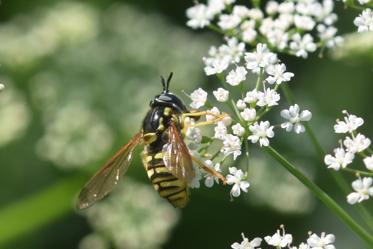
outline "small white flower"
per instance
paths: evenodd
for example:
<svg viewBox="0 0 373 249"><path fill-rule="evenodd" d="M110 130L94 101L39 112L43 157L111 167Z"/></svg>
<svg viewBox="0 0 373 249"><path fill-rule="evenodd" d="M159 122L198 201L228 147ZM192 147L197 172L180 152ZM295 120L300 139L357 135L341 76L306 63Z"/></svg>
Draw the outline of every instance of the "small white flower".
<svg viewBox="0 0 373 249"><path fill-rule="evenodd" d="M239 16L241 19L244 18L248 17L249 13L249 9L245 6L241 5L235 5L233 8L233 12L232 10L233 15Z"/></svg>
<svg viewBox="0 0 373 249"><path fill-rule="evenodd" d="M234 70L230 71L226 78L227 83L228 83L233 86L235 86L239 85L242 81L246 80L246 76L247 72L245 68L243 67L238 67Z"/></svg>
<svg viewBox="0 0 373 249"><path fill-rule="evenodd" d="M273 46L277 47L280 50L282 50L286 48L288 44L289 36L289 34L285 31L281 29L276 28L274 29L269 31L265 34L267 38L269 43ZM283 24L281 25L285 25L287 24Z"/></svg>
<svg viewBox="0 0 373 249"><path fill-rule="evenodd" d="M275 246L275 247L284 248L288 246L292 243L292 235L290 234L285 234L281 235L280 232L280 230L276 230L278 231L272 236L267 236L264 238L268 245Z"/></svg>
<svg viewBox="0 0 373 249"><path fill-rule="evenodd" d="M6 87L4 85L0 83L0 91L1 91Z"/></svg>
<svg viewBox="0 0 373 249"><path fill-rule="evenodd" d="M213 91L213 94L217 100L217 101L222 102L226 102L228 100L229 96L229 91L226 90L222 88L218 88L217 90Z"/></svg>
<svg viewBox="0 0 373 249"><path fill-rule="evenodd" d="M207 99L207 92L202 89L203 88L198 88L197 90L193 91L191 95L190 95L192 102L190 105L191 108L197 109L205 105L205 103Z"/></svg>
<svg viewBox="0 0 373 249"><path fill-rule="evenodd" d="M268 138L272 138L274 137L273 126L270 126L270 125L269 121L262 121L258 124L257 122L252 125L249 126L249 129L253 134L248 137L248 140L251 140L252 143L255 143L259 141L260 146L267 146L269 145L269 141Z"/></svg>
<svg viewBox="0 0 373 249"><path fill-rule="evenodd" d="M241 19L239 16L235 15L231 15L223 14L222 16L221 14L218 22L218 26L223 30L227 30L235 28L241 21Z"/></svg>
<svg viewBox="0 0 373 249"><path fill-rule="evenodd" d="M307 240L307 244L309 245L309 249L335 249L335 247L333 244L335 241L335 236L332 234L326 234L323 232L320 237L317 234L313 233L312 236L311 234Z"/></svg>
<svg viewBox="0 0 373 249"><path fill-rule="evenodd" d="M269 1L268 3L267 1L266 7L265 9L267 14L269 15L273 15L277 13L278 12L279 4L278 2L274 1Z"/></svg>
<svg viewBox="0 0 373 249"><path fill-rule="evenodd" d="M257 31L255 29L255 21L253 20L246 20L248 21L244 21L240 26L241 31L242 29L242 40L247 43L251 43L252 42L256 39L257 35Z"/></svg>
<svg viewBox="0 0 373 249"><path fill-rule="evenodd" d="M227 128L223 122L221 121L219 122L218 122L214 129L215 132L214 137L215 138L220 140L224 140L227 134Z"/></svg>
<svg viewBox="0 0 373 249"><path fill-rule="evenodd" d="M309 34L305 34L302 38L299 33L297 33L292 36L292 42L290 43L290 47L293 52L295 52L295 55L299 57L307 58L309 52L313 52L316 51L317 47L313 40L312 36Z"/></svg>
<svg viewBox="0 0 373 249"><path fill-rule="evenodd" d="M206 5L202 4L198 4L194 6L187 9L186 14L189 19L187 22L187 26L188 26L194 29L202 28L210 24L210 20L211 20L213 16L209 9Z"/></svg>
<svg viewBox="0 0 373 249"><path fill-rule="evenodd" d="M286 72L286 68L285 64L281 63L283 64L277 64L268 66L266 71L270 76L265 80L270 84L275 84L273 83L280 84L283 82L289 82L294 75L294 74L290 72Z"/></svg>
<svg viewBox="0 0 373 249"><path fill-rule="evenodd" d="M296 27L300 29L309 31L313 29L315 27L316 23L311 17L302 15L295 15L294 18L294 23Z"/></svg>
<svg viewBox="0 0 373 249"><path fill-rule="evenodd" d="M236 104L236 105L238 109L238 110L242 110L246 108L246 104L245 101L244 101L241 99L239 99Z"/></svg>
<svg viewBox="0 0 373 249"><path fill-rule="evenodd" d="M244 100L245 102L250 104L253 103L257 102L259 98L259 93L255 88L254 90L247 92L245 97Z"/></svg>
<svg viewBox="0 0 373 249"><path fill-rule="evenodd" d="M337 171L341 168L343 168L347 167L347 165L351 164L354 158L354 154L349 152L347 152L342 148L338 148L334 149L334 156L333 156L329 154L325 156L324 161L328 168L331 168Z"/></svg>
<svg viewBox="0 0 373 249"><path fill-rule="evenodd" d="M204 70L207 76L217 74L222 72L228 68L230 61L231 58L227 56L225 56L221 58L203 58L205 65Z"/></svg>
<svg viewBox="0 0 373 249"><path fill-rule="evenodd" d="M263 13L260 9L256 8L252 8L254 9L250 9L248 15L250 18L257 21L263 19L264 14Z"/></svg>
<svg viewBox="0 0 373 249"><path fill-rule="evenodd" d="M294 127L294 131L298 134L301 133L305 131L305 128L301 122L305 122L310 120L312 118L312 114L309 110L305 110L300 113L300 111L299 107L296 103L295 105L289 107L288 111L287 109L281 111L281 116L289 121L286 122L281 124L281 128L283 128L288 132L290 132Z"/></svg>
<svg viewBox="0 0 373 249"><path fill-rule="evenodd" d="M250 70L251 70L255 73L259 73L261 69L261 68L265 68L268 66L277 62L277 55L269 51L266 44L259 43L256 48L255 52L249 52L245 54L246 67Z"/></svg>
<svg viewBox="0 0 373 249"><path fill-rule="evenodd" d="M230 58L230 62L239 63L242 56L245 50L245 43L241 42L238 41L238 39L233 37L234 38L231 38L227 39L227 43L219 47L220 52Z"/></svg>
<svg viewBox="0 0 373 249"><path fill-rule="evenodd" d="M372 184L373 182L373 178L369 177L363 177L365 178L360 178L352 182L352 185L353 189L357 192L354 192L350 193L347 197L347 202L352 205L363 201L369 199L370 196L373 196L373 188Z"/></svg>
<svg viewBox="0 0 373 249"><path fill-rule="evenodd" d="M208 7L210 12L214 15L220 14L226 7L226 4L224 0L209 0L208 3Z"/></svg>
<svg viewBox="0 0 373 249"><path fill-rule="evenodd" d="M279 4L278 11L283 14L289 14L293 13L295 9L294 2L281 2L283 3Z"/></svg>
<svg viewBox="0 0 373 249"><path fill-rule="evenodd" d="M245 133L245 131L244 127L242 127L240 123L238 123L232 126L232 128L233 134L240 137Z"/></svg>
<svg viewBox="0 0 373 249"><path fill-rule="evenodd" d="M245 108L240 114L241 116L244 120L249 122L255 120L256 116L256 110L253 108Z"/></svg>
<svg viewBox="0 0 373 249"><path fill-rule="evenodd" d="M355 18L354 23L358 28L358 32L360 32L373 31L373 11L370 9L368 8L364 10L363 11L359 16Z"/></svg>
<svg viewBox="0 0 373 249"><path fill-rule="evenodd" d="M236 159L240 154L241 156L241 141L239 137L231 134L226 134L223 141L223 147L221 148L221 152L223 152L224 156L228 156L232 154L233 154L233 159L236 160Z"/></svg>
<svg viewBox="0 0 373 249"><path fill-rule="evenodd" d="M363 119L352 114L348 114L348 113L344 111L344 112L348 116L344 117L344 121L337 120L337 124L335 125L334 126L335 133L345 133L349 132L350 133L354 131L364 123L364 121Z"/></svg>
<svg viewBox="0 0 373 249"><path fill-rule="evenodd" d="M325 42L327 47L331 48L333 47L342 45L343 41L343 38L340 36L336 36L337 30L338 29L332 26L326 26L322 24L321 24L317 26L318 35L323 42Z"/></svg>
<svg viewBox="0 0 373 249"><path fill-rule="evenodd" d="M229 167L229 174L226 176L227 184L232 185L234 185L233 186L230 193L232 197L237 197L241 194L241 190L245 192L246 192L250 185L249 182L243 180L247 175L247 173L242 173L244 172L240 169L235 168L237 167Z"/></svg>
<svg viewBox="0 0 373 249"><path fill-rule="evenodd" d="M369 156L371 157L367 157L363 159L365 165L368 170L372 170L373 172L373 156Z"/></svg>
<svg viewBox="0 0 373 249"><path fill-rule="evenodd" d="M353 153L361 152L368 148L371 143L370 139L359 133L354 138L346 137L343 143L345 146L347 151Z"/></svg>
<svg viewBox="0 0 373 249"><path fill-rule="evenodd" d="M219 184L219 178L214 176L207 173L206 175L205 173L205 186L209 188L213 187L214 183ZM221 172L220 165L219 163L215 164L210 160L206 160L205 163L208 167L218 172Z"/></svg>
<svg viewBox="0 0 373 249"><path fill-rule="evenodd" d="M278 101L280 100L280 95L273 89L268 89L263 92L258 92L258 100L257 105L261 107L266 106L270 107L271 106L278 105Z"/></svg>
<svg viewBox="0 0 373 249"><path fill-rule="evenodd" d="M245 237L243 233L240 235L242 235L243 241L240 243L235 242L235 243L231 245L231 248L234 249L254 249L260 246L262 241L262 239L257 237L250 241L249 240L249 239Z"/></svg>

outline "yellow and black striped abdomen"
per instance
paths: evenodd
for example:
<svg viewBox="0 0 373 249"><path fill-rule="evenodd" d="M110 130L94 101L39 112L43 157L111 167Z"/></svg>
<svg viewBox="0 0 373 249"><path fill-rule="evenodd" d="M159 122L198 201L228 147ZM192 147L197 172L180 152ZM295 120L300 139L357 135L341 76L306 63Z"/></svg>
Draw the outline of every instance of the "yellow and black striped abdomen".
<svg viewBox="0 0 373 249"><path fill-rule="evenodd" d="M168 200L173 206L177 208L181 208L185 207L188 201L188 194L187 183L184 181L179 179L173 175L169 171L164 164L163 160L163 156L162 152L154 153L148 153L146 145L142 157L144 166L147 172L148 176L152 183L154 187L159 193L160 196Z"/></svg>

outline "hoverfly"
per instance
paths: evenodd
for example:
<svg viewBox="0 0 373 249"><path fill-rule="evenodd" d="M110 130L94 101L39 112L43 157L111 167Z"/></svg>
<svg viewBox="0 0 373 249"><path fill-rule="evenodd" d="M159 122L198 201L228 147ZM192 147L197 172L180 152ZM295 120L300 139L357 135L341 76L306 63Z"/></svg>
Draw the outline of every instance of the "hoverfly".
<svg viewBox="0 0 373 249"><path fill-rule="evenodd" d="M214 120L196 123L193 126L200 126L215 123L223 119L225 115L217 115L206 112L201 112L189 111L182 102L179 97L169 91L169 84L172 77L172 72L166 81L162 76L163 92L155 97L150 103L150 109L143 120L142 129L109 160L88 182L81 191L78 197L77 208L82 209L89 207L112 191L120 179L126 172L131 162L135 148L140 144L144 144L144 149L141 155L143 163L148 176L159 195L169 201L174 207L179 208L185 207L188 201L188 185L193 179L195 175L193 167L193 161L207 172L217 177L225 184L225 178L219 173L205 165L196 158L192 156L183 140L183 136L188 127L185 122L187 117L197 119L204 115L215 115Z"/></svg>

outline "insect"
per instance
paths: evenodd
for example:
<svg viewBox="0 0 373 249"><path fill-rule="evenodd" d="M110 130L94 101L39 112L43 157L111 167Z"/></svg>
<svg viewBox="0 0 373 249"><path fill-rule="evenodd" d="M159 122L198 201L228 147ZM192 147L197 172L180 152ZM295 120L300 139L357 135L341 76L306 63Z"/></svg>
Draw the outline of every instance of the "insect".
<svg viewBox="0 0 373 249"><path fill-rule="evenodd" d="M222 114L218 115L204 112L189 111L182 102L179 97L169 91L169 86L172 76L172 72L166 81L162 76L163 92L155 97L150 103L150 109L144 118L141 130L110 159L88 182L81 191L78 197L77 208L82 209L87 208L110 193L118 183L120 179L126 172L131 162L136 147L141 144L145 147L141 155L144 167L153 186L160 196L168 200L174 207L179 208L185 207L188 201L188 186L194 178L195 174L193 167L193 161L208 173L217 177L225 184L225 178L219 173L205 165L198 159L192 156L183 140L183 136L189 126L185 125L187 117L197 119L204 115L214 115L213 120L195 123L194 126L200 126L215 123L226 117Z"/></svg>

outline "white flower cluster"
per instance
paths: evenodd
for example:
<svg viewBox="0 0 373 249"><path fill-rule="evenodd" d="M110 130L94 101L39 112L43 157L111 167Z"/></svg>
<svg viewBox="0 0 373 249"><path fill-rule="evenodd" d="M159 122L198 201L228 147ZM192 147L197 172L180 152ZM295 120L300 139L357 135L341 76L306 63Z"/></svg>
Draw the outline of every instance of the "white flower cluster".
<svg viewBox="0 0 373 249"><path fill-rule="evenodd" d="M334 243L335 241L335 236L332 234L327 234L323 232L320 236L314 233L309 232L309 237L307 238L306 243L302 242L299 246L292 246L293 239L293 235L285 233L283 226L281 226L281 230L277 230L277 232L271 236L265 236L264 241L270 246L277 249L281 248L300 249L335 249ZM250 241L249 239L245 237L243 233L242 234L243 241L240 243L234 242L231 246L232 249L260 249L261 243L264 240L258 237Z"/></svg>
<svg viewBox="0 0 373 249"><path fill-rule="evenodd" d="M1 84L0 82L0 91L1 91L5 88L4 84Z"/></svg>
<svg viewBox="0 0 373 249"><path fill-rule="evenodd" d="M45 133L40 139L37 144L37 153L41 158L52 161L56 166L67 169L83 167L99 159L103 154L109 150L112 144L113 136L111 131L105 121L86 105L79 101L75 101L68 104L59 110L52 116L46 120L46 129Z"/></svg>
<svg viewBox="0 0 373 249"><path fill-rule="evenodd" d="M340 143L340 147L334 149L334 155L327 154L324 159L325 163L328 167L337 171L341 169L345 169L348 165L352 163L356 155L361 156L366 167L365 171L352 171L358 173L358 179L353 182L352 186L355 191L347 196L348 203L353 204L359 203L370 198L368 197L373 196L373 177L368 177L360 178L359 174L367 173L369 176L373 169L373 156L370 148L371 140L364 135L357 132L358 128L363 125L364 121L361 117L351 114L346 111L343 111L344 116L343 120L337 120L337 122L334 126L335 133L349 134Z"/></svg>
<svg viewBox="0 0 373 249"><path fill-rule="evenodd" d="M187 16L189 19L187 25L194 29L204 28L206 26L223 33L231 37L235 37L241 41L254 46L258 40L263 41L275 50L293 54L297 56L306 58L309 53L315 52L318 46L323 47L333 47L341 43L342 38L336 35L337 29L334 25L337 19L337 15L333 13L334 3L332 0L324 0L320 2L316 0L299 1L284 1L280 3L276 1L268 1L264 9L255 8L251 8L241 5L233 5L234 0L208 0L206 4L199 3L187 10ZM221 69L229 63L235 61L230 58L224 56L225 52L220 49L213 48L210 55L221 59L213 60L208 60L210 66L213 65L217 69ZM236 39L236 44L239 44Z"/></svg>
<svg viewBox="0 0 373 249"><path fill-rule="evenodd" d="M225 54L229 54L229 58L236 57L236 65L227 75L225 79L226 84L222 84L230 90L221 87L213 91L215 100L231 108L232 113L225 114L224 118L215 124L213 138L212 140L220 142L221 146L220 150L222 161L227 157L232 155L235 161L242 153L242 149L249 142L258 144L262 147L269 146L271 138L275 137L274 126L267 120L262 120L262 116L276 106L280 100L280 95L277 90L280 85L290 81L294 74L286 71L286 66L279 60L277 55L269 50L266 44L259 43L253 52L246 52L242 49L233 49L233 43L237 48L241 46L235 38L231 38L226 44L215 50ZM304 132L305 128L302 123L311 120L312 114L307 110L301 111L298 105L296 104L286 109L281 111L281 116L286 120L279 126L289 132L293 130L298 134ZM190 107L194 109L201 109L206 105L211 106L211 103L206 104L208 99L208 93L201 88L199 88L190 94L191 102ZM202 141L202 133L200 129L193 126L187 130L187 137L191 142L188 147L193 151L197 151ZM257 76L257 82L251 90L243 92L242 97L238 99L229 93L236 89L246 89L250 84L246 80L246 74L249 72ZM207 111L212 114L206 115L206 122L213 121L218 115L223 115L218 107L214 106ZM218 73L230 66L227 64L218 70L212 67L213 62L206 67L204 71L211 73ZM245 183L241 189L239 184L231 190L231 195L235 197L241 193L238 190L247 190ZM241 57L244 57L243 66L237 64L241 61ZM217 60L218 57L205 59L205 61L210 60ZM219 77L223 82L224 78ZM237 178L242 179L242 175ZM221 65L220 61L217 65Z"/></svg>

